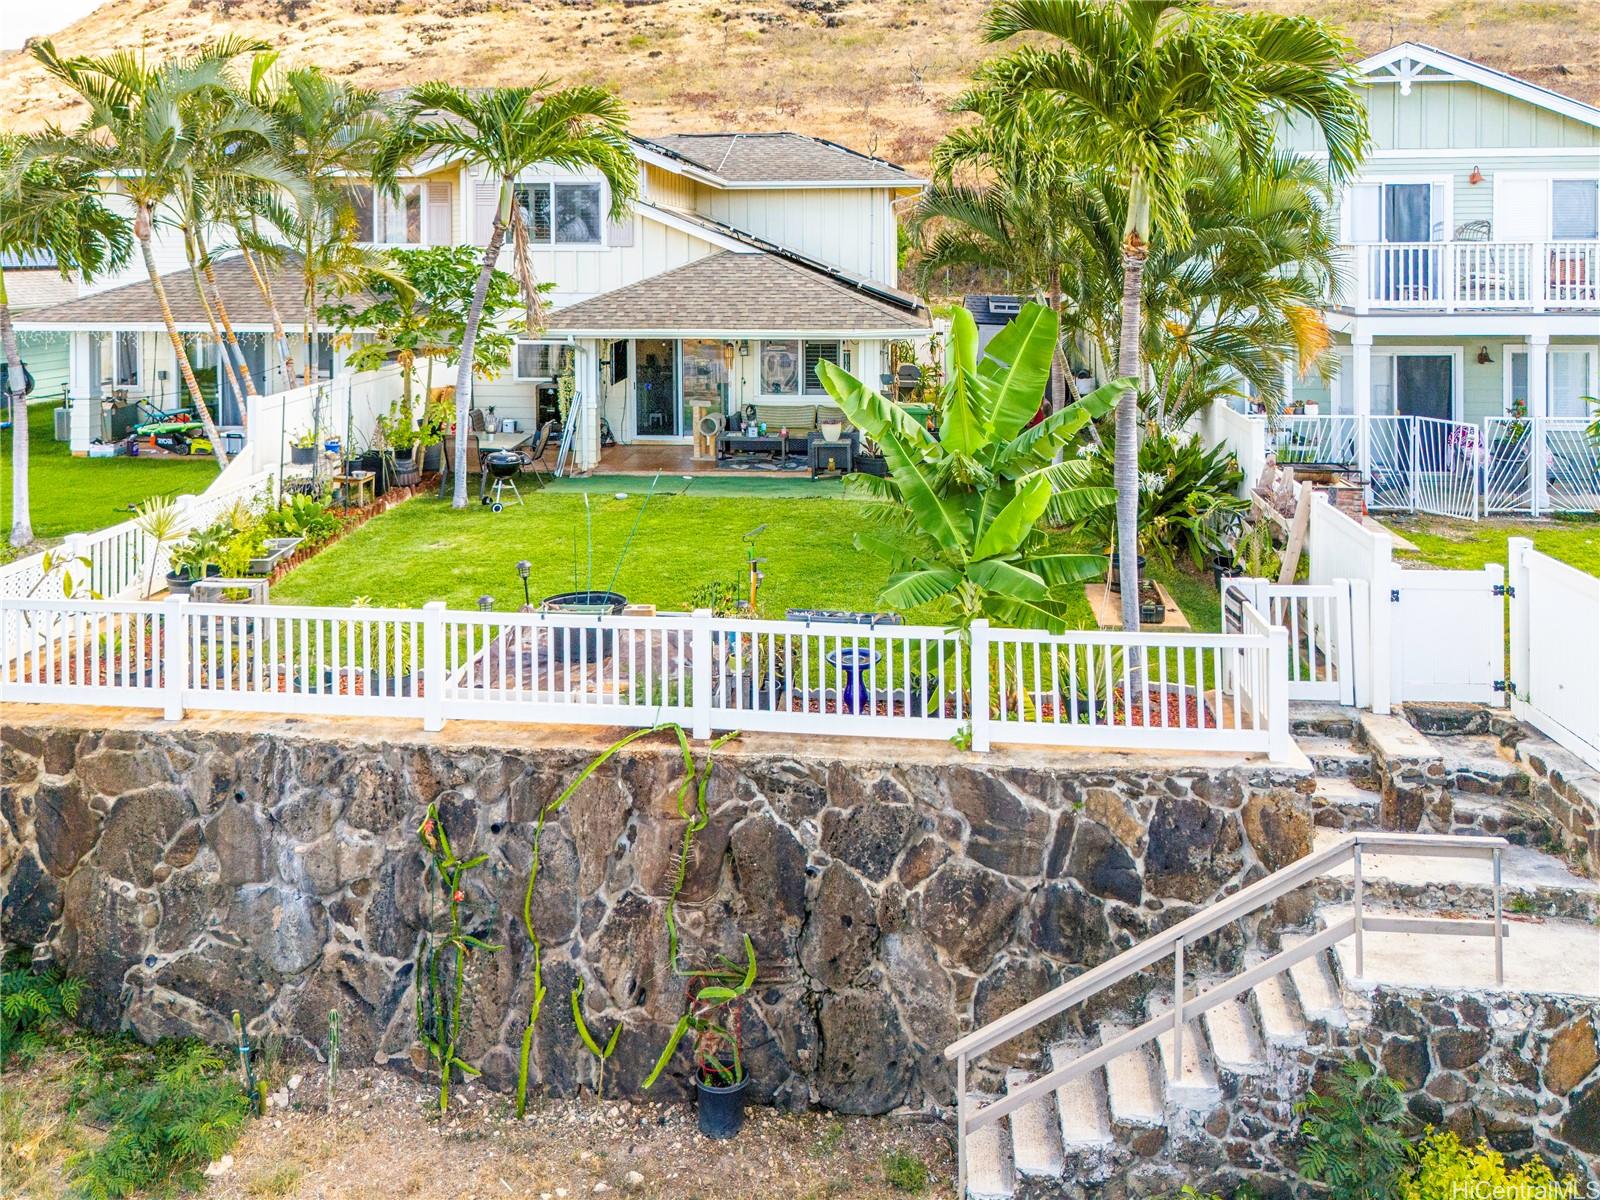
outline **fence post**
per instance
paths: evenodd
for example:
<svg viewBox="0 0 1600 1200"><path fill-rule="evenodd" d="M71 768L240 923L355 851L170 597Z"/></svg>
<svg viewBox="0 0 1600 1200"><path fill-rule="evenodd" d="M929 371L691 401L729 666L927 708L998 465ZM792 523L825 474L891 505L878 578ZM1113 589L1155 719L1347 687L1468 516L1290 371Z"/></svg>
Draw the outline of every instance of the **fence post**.
<svg viewBox="0 0 1600 1200"><path fill-rule="evenodd" d="M971 750L982 752L990 751L990 728L989 621L980 618L973 621L970 630L969 665L971 681L971 696L969 713L971 729Z"/></svg>
<svg viewBox="0 0 1600 1200"><path fill-rule="evenodd" d="M444 722L445 658L445 621L446 605L440 600L423 605L423 729L432 732L441 730Z"/></svg>
<svg viewBox="0 0 1600 1200"><path fill-rule="evenodd" d="M188 626L188 597L183 595L169 597L163 604L162 638L160 643L163 665L164 720L178 721L184 718L184 696L190 671L189 653L190 645L190 632Z"/></svg>
<svg viewBox="0 0 1600 1200"><path fill-rule="evenodd" d="M1268 757L1272 762L1290 761L1296 749L1289 721L1289 663L1288 630L1280 625L1269 625L1268 630L1267 681Z"/></svg>
<svg viewBox="0 0 1600 1200"><path fill-rule="evenodd" d="M1509 661L1505 693L1515 715L1522 701L1518 688L1525 694L1530 684L1531 666L1528 619L1531 597L1531 575L1528 556L1533 550L1533 543L1529 538L1513 537L1508 539L1508 582L1510 589Z"/></svg>
<svg viewBox="0 0 1600 1200"><path fill-rule="evenodd" d="M1353 706L1356 702L1357 679L1354 607L1354 588L1349 580L1337 578L1332 581L1336 590L1333 616L1334 630L1334 654L1339 690L1339 703Z"/></svg>
<svg viewBox="0 0 1600 1200"><path fill-rule="evenodd" d="M711 735L713 643L712 610L707 607L694 610L691 619L691 731L693 738L706 741Z"/></svg>
<svg viewBox="0 0 1600 1200"><path fill-rule="evenodd" d="M1348 580L1349 594L1351 649L1350 659L1352 674L1353 692L1350 702L1359 708L1371 708L1373 704L1375 649L1373 639L1372 610L1372 589L1369 581L1363 578Z"/></svg>

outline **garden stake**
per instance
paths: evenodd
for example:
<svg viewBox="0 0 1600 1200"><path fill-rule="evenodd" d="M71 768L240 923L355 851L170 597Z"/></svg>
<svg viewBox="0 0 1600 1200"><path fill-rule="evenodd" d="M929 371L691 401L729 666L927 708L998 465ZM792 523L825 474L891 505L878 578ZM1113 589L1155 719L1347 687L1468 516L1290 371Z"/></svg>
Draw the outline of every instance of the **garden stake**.
<svg viewBox="0 0 1600 1200"><path fill-rule="evenodd" d="M334 1098L339 1052L339 1016L337 1010L330 1009L328 1016L329 1027L328 1038L328 1066L326 1088L327 1109L331 1112L334 1107Z"/></svg>

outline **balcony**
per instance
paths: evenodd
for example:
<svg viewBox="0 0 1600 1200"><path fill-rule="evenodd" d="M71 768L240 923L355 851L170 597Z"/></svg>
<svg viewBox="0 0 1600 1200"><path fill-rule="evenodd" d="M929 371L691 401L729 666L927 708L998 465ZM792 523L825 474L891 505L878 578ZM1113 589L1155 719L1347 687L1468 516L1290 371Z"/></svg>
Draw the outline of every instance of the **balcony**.
<svg viewBox="0 0 1600 1200"><path fill-rule="evenodd" d="M1434 242L1345 245L1351 278L1339 297L1338 305L1360 314L1370 311L1404 310L1417 311L1519 310L1535 312L1600 308L1600 240L1563 240L1527 242L1449 241Z"/></svg>

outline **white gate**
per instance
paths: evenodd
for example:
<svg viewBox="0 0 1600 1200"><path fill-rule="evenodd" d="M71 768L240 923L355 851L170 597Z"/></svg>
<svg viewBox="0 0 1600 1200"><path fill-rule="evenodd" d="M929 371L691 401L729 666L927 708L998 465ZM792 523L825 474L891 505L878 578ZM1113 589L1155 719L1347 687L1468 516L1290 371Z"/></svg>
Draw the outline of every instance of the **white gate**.
<svg viewBox="0 0 1600 1200"><path fill-rule="evenodd" d="M1225 632L1243 632L1242 608L1246 601L1267 617L1268 623L1287 630L1289 693L1290 700L1324 701L1348 705L1355 703L1356 678L1350 582L1339 578L1327 584L1301 584L1283 585L1256 578L1238 578L1225 581L1222 607Z"/></svg>
<svg viewBox="0 0 1600 1200"><path fill-rule="evenodd" d="M1534 550L1529 539L1511 538L1508 545L1512 589L1511 658L1512 713L1529 722L1600 770L1600 579Z"/></svg>
<svg viewBox="0 0 1600 1200"><path fill-rule="evenodd" d="M1480 571L1438 571L1392 568L1390 577L1393 699L1398 700L1463 701L1497 705L1505 703L1506 614L1503 566L1491 563Z"/></svg>
<svg viewBox="0 0 1600 1200"><path fill-rule="evenodd" d="M1478 516L1479 469L1483 454L1483 434L1475 424L1435 418L1417 417L1412 420L1409 457L1409 469L1413 509L1435 515L1476 520Z"/></svg>

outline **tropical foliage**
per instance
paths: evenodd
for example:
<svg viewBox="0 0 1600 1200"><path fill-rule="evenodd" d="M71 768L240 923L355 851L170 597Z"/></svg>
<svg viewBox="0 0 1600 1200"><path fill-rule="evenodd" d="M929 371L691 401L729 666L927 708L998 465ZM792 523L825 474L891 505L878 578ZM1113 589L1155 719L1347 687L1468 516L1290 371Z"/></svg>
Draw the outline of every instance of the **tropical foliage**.
<svg viewBox="0 0 1600 1200"><path fill-rule="evenodd" d="M1224 546L1225 536L1249 512L1249 502L1236 495L1242 476L1227 446L1205 449L1198 436L1172 432L1153 425L1139 443L1139 552L1169 567L1177 555L1184 555L1199 569ZM1062 523L1086 531L1094 545L1108 545L1114 536L1114 509L1106 506L1091 509L1076 520L1067 515ZM1103 443L1086 451L1087 484L1109 490L1114 469L1114 445Z"/></svg>
<svg viewBox="0 0 1600 1200"><path fill-rule="evenodd" d="M1228 12L1205 0L998 0L985 17L985 37L999 43L1024 34L1034 38L982 68L966 106L978 111L1019 113L1047 119L1053 143L1069 160L1093 164L1126 196L1120 233L1121 285L1117 371L1129 381L1117 402L1117 533L1124 626L1137 630L1137 379L1142 378L1143 275L1152 246L1164 240L1182 244L1193 232L1185 189L1184 161L1200 138L1214 135L1233 151L1246 174L1252 174L1273 155L1275 118L1305 118L1319 129L1327 146L1330 175L1337 181L1353 173L1367 142L1365 110L1356 94L1349 46L1322 23L1310 19Z"/></svg>
<svg viewBox="0 0 1600 1200"><path fill-rule="evenodd" d="M374 161L374 177L391 185L401 167L433 153L447 152L499 185L498 203L468 310L457 368L454 508L466 506L466 454L474 361L486 302L500 251L509 237L515 275L524 304L526 333L533 337L543 326L541 290L531 265L529 218L515 192L515 180L535 163L572 171L593 170L604 179L610 198L610 219L622 219L638 192L636 159L626 133L627 112L615 94L601 87L579 86L554 91L547 79L529 87L502 88L481 92L443 83L424 84L412 90L408 103Z"/></svg>
<svg viewBox="0 0 1600 1200"><path fill-rule="evenodd" d="M1504 1156L1483 1140L1473 1147L1464 1146L1454 1131L1436 1130L1427 1135L1415 1149L1415 1161L1396 1191L1397 1200L1454 1200L1459 1197L1480 1196L1504 1197L1508 1200L1534 1200L1539 1197L1574 1196L1581 1195L1579 1181L1571 1176L1558 1179L1543 1160L1536 1157L1517 1167L1507 1166Z"/></svg>
<svg viewBox="0 0 1600 1200"><path fill-rule="evenodd" d="M1413 1124L1400 1089L1393 1080L1358 1058L1330 1077L1323 1090L1313 1092L1295 1106L1302 1119L1299 1170L1306 1179L1324 1185L1332 1200L1368 1200L1376 1196L1393 1196L1412 1153L1407 1134Z"/></svg>
<svg viewBox="0 0 1600 1200"><path fill-rule="evenodd" d="M864 382L830 363L819 367L819 378L852 423L880 447L889 468L888 478L852 477L881 502L882 535L857 534L857 546L886 556L893 570L881 602L899 610L931 604L963 627L981 616L1016 626L1060 629L1066 626L1066 588L1104 572L1102 556L1057 552L1037 524L1049 508L1073 517L1113 502L1111 490L1087 485L1088 465L1075 458L1055 461L1093 419L1109 412L1117 391L1111 385L1037 422L1059 330L1054 312L1032 302L979 353L976 325L963 307L947 311L952 326L945 348L945 379L938 396L939 432L935 434Z"/></svg>
<svg viewBox="0 0 1600 1200"><path fill-rule="evenodd" d="M87 280L124 264L132 245L126 222L100 202L98 180L82 162L72 158L51 159L36 157L31 140L0 134L0 255L35 256L52 261L64 278L75 272ZM6 369L7 395L3 398L9 410L13 442L11 545L18 548L34 541L30 515L29 436L25 374L10 311L4 269L0 265L0 346Z"/></svg>

